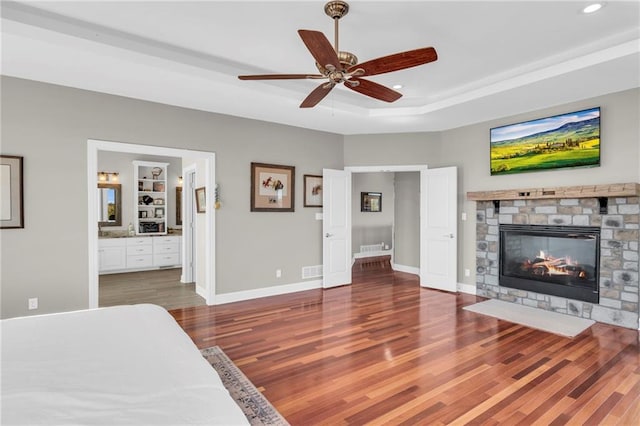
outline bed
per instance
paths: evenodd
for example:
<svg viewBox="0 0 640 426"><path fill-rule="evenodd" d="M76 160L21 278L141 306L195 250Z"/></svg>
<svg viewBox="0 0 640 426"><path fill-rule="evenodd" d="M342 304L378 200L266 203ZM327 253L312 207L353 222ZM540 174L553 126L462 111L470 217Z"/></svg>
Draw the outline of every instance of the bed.
<svg viewBox="0 0 640 426"><path fill-rule="evenodd" d="M166 310L157 305L141 304L1 320L1 421L3 425L20 424L57 424L108 425L125 424L148 425L185 425L189 424L226 425L248 424L247 419L224 387L217 373L201 355L196 346Z"/></svg>

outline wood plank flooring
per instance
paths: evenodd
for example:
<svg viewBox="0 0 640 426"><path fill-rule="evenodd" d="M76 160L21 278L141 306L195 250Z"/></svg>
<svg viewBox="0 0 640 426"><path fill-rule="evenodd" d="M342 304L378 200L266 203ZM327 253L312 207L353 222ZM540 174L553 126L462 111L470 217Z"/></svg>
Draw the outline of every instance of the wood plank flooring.
<svg viewBox="0 0 640 426"><path fill-rule="evenodd" d="M324 290L316 290L210 307L204 306L170 311L200 348L219 345L292 425L353 425L368 424L431 425L451 424L520 425L640 425L640 357L638 331L598 324L572 339L546 333L463 310L462 307L484 299L472 295L447 293L420 288L416 276L384 269L360 272L355 269L353 285Z"/></svg>
<svg viewBox="0 0 640 426"><path fill-rule="evenodd" d="M99 307L141 303L152 303L170 309L206 305L205 300L195 292L195 283L186 284L180 283L181 268L172 268L147 271L99 275Z"/></svg>

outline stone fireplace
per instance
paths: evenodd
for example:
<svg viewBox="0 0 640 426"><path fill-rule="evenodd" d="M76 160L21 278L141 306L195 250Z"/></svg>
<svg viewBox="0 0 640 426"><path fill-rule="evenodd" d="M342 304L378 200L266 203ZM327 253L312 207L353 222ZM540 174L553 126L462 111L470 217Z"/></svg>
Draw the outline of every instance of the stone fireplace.
<svg viewBox="0 0 640 426"><path fill-rule="evenodd" d="M634 329L639 329L639 237L640 208L636 185L632 183L634 192L629 196L589 197L582 193L580 197L565 196L563 191L556 197L536 198L531 190L513 192L512 196L501 191L496 194L504 198L491 199L496 193L468 193L468 198L477 201L476 225L476 295L494 298ZM581 248L569 248L569 240L552 241L524 238L544 228L556 232L568 231L569 239L576 238ZM515 229L518 236L501 246L500 238L505 236L504 229ZM510 269L500 265L500 258L511 256ZM587 248L595 250L592 260L587 253ZM558 272L549 272L550 267L558 267ZM530 278L543 284L530 284ZM518 197L525 193L524 199L505 199ZM545 246L533 251L535 245Z"/></svg>

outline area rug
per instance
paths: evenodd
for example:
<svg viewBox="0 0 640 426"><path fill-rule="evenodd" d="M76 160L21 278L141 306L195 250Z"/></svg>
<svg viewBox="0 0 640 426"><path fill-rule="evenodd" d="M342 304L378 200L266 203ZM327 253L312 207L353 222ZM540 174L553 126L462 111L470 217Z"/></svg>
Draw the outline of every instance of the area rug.
<svg viewBox="0 0 640 426"><path fill-rule="evenodd" d="M493 299L488 300L464 307L463 309L477 313L482 314L548 332L568 337L574 337L593 325L595 321L586 319L530 307L524 305Z"/></svg>
<svg viewBox="0 0 640 426"><path fill-rule="evenodd" d="M209 362L219 375L225 387L242 410L251 425L289 426L289 424L261 393L240 370L226 355L218 346L201 349L202 356Z"/></svg>

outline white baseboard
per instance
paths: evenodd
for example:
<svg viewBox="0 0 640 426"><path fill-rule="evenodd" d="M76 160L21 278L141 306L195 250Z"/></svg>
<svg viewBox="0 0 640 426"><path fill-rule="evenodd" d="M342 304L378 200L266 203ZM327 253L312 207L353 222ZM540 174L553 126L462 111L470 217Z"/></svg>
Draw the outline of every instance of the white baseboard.
<svg viewBox="0 0 640 426"><path fill-rule="evenodd" d="M381 250L379 251L374 252L358 253L360 252L356 253L353 254L353 258L356 259L370 257L374 257L388 255L393 255L393 251L391 250Z"/></svg>
<svg viewBox="0 0 640 426"><path fill-rule="evenodd" d="M419 275L420 271L418 267L414 267L397 264L393 263L395 264L392 264L392 269L396 271Z"/></svg>
<svg viewBox="0 0 640 426"><path fill-rule="evenodd" d="M195 290L196 294L202 297L206 300L206 289L195 285Z"/></svg>
<svg viewBox="0 0 640 426"><path fill-rule="evenodd" d="M476 295L476 287L477 286L463 283L457 283L457 288L459 292L470 294L472 295Z"/></svg>
<svg viewBox="0 0 640 426"><path fill-rule="evenodd" d="M302 282L264 288L229 293L217 294L215 297L215 305L216 305L254 299L258 298L285 294L315 289L322 288L322 280L303 281Z"/></svg>

